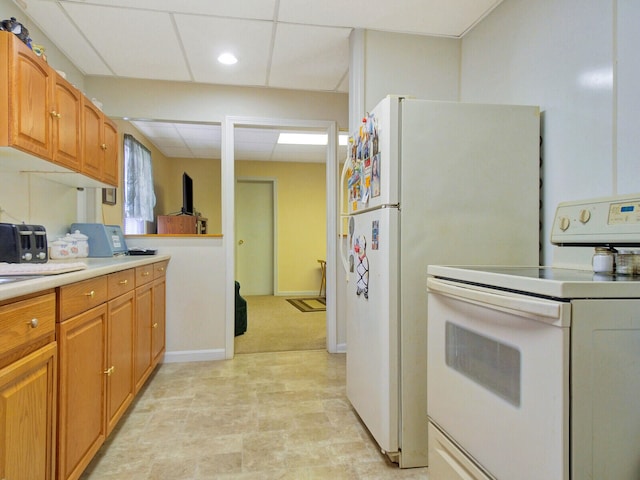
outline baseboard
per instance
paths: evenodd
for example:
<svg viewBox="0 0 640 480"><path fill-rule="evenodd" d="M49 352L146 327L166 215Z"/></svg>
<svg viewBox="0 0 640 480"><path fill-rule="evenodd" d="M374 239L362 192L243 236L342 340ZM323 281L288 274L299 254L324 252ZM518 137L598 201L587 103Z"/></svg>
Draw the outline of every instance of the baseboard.
<svg viewBox="0 0 640 480"><path fill-rule="evenodd" d="M347 351L346 347L347 347L346 343L341 343L343 344L337 344L336 347L336 352L334 353L346 353Z"/></svg>
<svg viewBox="0 0 640 480"><path fill-rule="evenodd" d="M297 297L318 297L318 290L314 290L316 291L294 291L286 292L280 291L274 294L274 296Z"/></svg>
<svg viewBox="0 0 640 480"><path fill-rule="evenodd" d="M218 349L216 350L198 350L165 352L163 363L183 363L190 362L213 361L226 360L225 349Z"/></svg>

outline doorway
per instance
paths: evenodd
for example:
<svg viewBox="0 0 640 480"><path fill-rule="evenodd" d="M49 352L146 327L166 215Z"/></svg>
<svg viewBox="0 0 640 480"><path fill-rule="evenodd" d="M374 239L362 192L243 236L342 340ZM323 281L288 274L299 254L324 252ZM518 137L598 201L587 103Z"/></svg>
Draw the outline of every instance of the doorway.
<svg viewBox="0 0 640 480"><path fill-rule="evenodd" d="M325 149L326 155L326 250L327 273L326 282L326 349L331 353L337 353L336 276L335 267L337 263L337 189L336 180L338 176L337 159L337 147L338 139L336 122L319 121L265 119L242 117L227 117L223 123L222 142L222 184L231 187L223 191L223 205L227 205L223 214L223 232L226 232L224 238L227 251L226 260L226 283L232 286L235 280L235 256L231 250L236 248L235 227L235 157L234 150L235 128L240 127L285 128L319 130L326 133L328 141ZM226 312L227 323L225 348L226 358L231 359L234 355L234 330L233 326L234 310L234 289L227 289Z"/></svg>
<svg viewBox="0 0 640 480"><path fill-rule="evenodd" d="M243 295L272 295L276 292L275 284L276 272L275 251L275 185L275 180L265 179L245 179L239 178L236 184L235 196L236 236L236 278L242 287Z"/></svg>

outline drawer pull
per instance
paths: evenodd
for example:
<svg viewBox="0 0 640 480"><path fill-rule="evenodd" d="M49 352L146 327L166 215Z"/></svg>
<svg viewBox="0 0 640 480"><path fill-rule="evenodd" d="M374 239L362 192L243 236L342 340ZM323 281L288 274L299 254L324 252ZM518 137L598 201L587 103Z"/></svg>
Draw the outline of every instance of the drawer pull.
<svg viewBox="0 0 640 480"><path fill-rule="evenodd" d="M87 296L91 298L94 298L95 294L95 291L93 290L87 293L85 293L85 296Z"/></svg>
<svg viewBox="0 0 640 480"><path fill-rule="evenodd" d="M164 272L165 270L165 268L164 267L160 267L159 270L159 271Z"/></svg>
<svg viewBox="0 0 640 480"><path fill-rule="evenodd" d="M61 114L55 111L55 110L51 112L50 113L51 117L54 118L61 118Z"/></svg>
<svg viewBox="0 0 640 480"><path fill-rule="evenodd" d="M146 271L142 273L142 276L148 276L150 275L150 271Z"/></svg>
<svg viewBox="0 0 640 480"><path fill-rule="evenodd" d="M28 325L32 328L34 329L38 327L39 323L38 319L37 318L33 318L26 324Z"/></svg>
<svg viewBox="0 0 640 480"><path fill-rule="evenodd" d="M119 282L120 285L127 285L128 283L128 279L126 279L124 280Z"/></svg>
<svg viewBox="0 0 640 480"><path fill-rule="evenodd" d="M111 376L113 373L115 369L115 366L111 366L111 367L104 371L103 373L107 375L107 376Z"/></svg>
<svg viewBox="0 0 640 480"><path fill-rule="evenodd" d="M154 329L158 327L158 323L157 322L152 325L152 326Z"/></svg>

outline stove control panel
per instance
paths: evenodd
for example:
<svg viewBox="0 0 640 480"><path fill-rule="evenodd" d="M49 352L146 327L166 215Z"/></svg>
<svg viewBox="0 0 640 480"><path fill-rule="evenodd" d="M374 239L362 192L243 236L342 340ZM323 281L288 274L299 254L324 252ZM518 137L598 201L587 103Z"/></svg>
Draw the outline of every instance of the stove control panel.
<svg viewBox="0 0 640 480"><path fill-rule="evenodd" d="M560 203L557 208L551 235L551 243L558 245L597 245L640 246L640 194L601 198L589 200Z"/></svg>

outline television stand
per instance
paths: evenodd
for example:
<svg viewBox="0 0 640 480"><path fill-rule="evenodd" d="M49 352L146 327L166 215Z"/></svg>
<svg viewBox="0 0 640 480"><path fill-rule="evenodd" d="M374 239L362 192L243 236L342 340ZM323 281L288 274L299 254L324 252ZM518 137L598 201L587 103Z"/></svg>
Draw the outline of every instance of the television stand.
<svg viewBox="0 0 640 480"><path fill-rule="evenodd" d="M175 215L157 216L157 234L207 234L207 218L199 216L185 215L181 214L179 215Z"/></svg>

